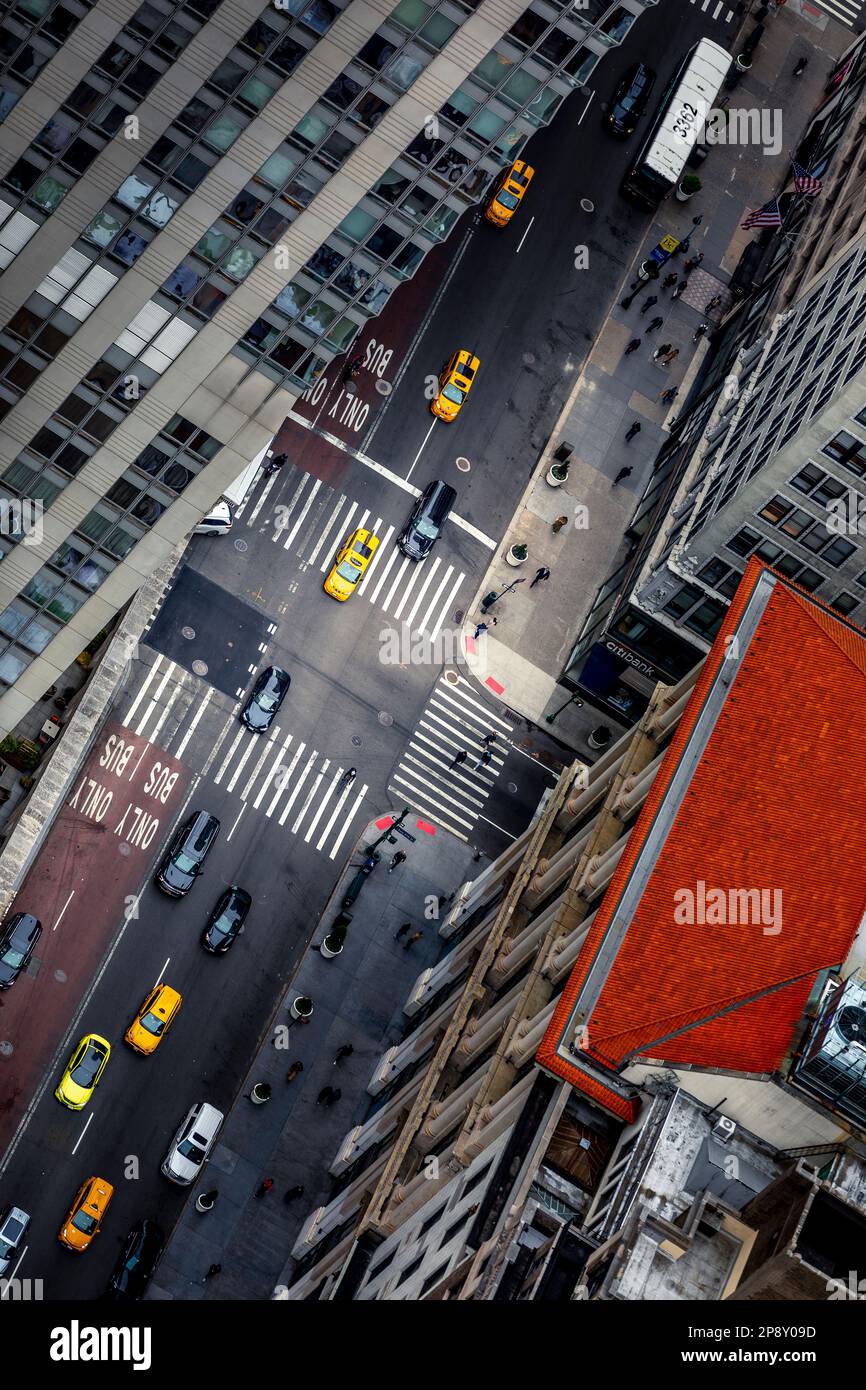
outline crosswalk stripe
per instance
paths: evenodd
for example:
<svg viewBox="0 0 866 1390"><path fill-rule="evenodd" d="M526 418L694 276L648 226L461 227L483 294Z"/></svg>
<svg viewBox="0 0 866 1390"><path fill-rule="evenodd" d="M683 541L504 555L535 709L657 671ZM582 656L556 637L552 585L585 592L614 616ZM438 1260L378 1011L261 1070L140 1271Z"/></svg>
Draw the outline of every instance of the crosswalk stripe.
<svg viewBox="0 0 866 1390"><path fill-rule="evenodd" d="M337 767L329 784L324 796L320 802L313 818L304 836L305 843L309 843L320 819L334 790L338 785L340 777L344 771L341 767Z"/></svg>
<svg viewBox="0 0 866 1390"><path fill-rule="evenodd" d="M450 807L444 807L431 796L422 788L420 794L425 800L425 808L436 807L435 811L431 812L433 818L445 825L445 817L450 817L449 829L454 829L454 822L460 823L465 829L471 830L474 823L475 817L470 821L455 814ZM419 795L418 780L398 773L394 776L393 781L409 787L416 809Z"/></svg>
<svg viewBox="0 0 866 1390"><path fill-rule="evenodd" d="M316 479L313 486L297 519L292 529L287 536L282 547L288 551L299 529L306 517L318 492L321 487L321 480Z"/></svg>
<svg viewBox="0 0 866 1390"><path fill-rule="evenodd" d="M437 735L442 741L442 735L439 730L422 718L419 722L419 728L424 728L432 735ZM504 764L504 758L495 756L488 765L496 776ZM455 740L446 734L445 741L458 751L466 748L466 740ZM430 716L427 710L429 717L433 718L445 728L450 730L452 726L434 716ZM418 735L416 730L416 736L425 737L425 741L429 741L433 747L437 746L432 738L428 739L424 736ZM480 757L483 750L479 747L476 757Z"/></svg>
<svg viewBox="0 0 866 1390"><path fill-rule="evenodd" d="M209 703L213 690L212 686L207 686L203 697L196 710L192 720L183 737L175 755L179 759L181 759L188 743L192 737Z"/></svg>
<svg viewBox="0 0 866 1390"><path fill-rule="evenodd" d="M373 592L370 596L370 602L375 603L383 586L386 581L391 568L400 553L396 544L389 554L387 563L379 578L376 586Z"/></svg>
<svg viewBox="0 0 866 1390"><path fill-rule="evenodd" d="M717 0L717 3L713 12L712 17L713 21L717 19L720 12L723 7L723 0Z"/></svg>
<svg viewBox="0 0 866 1390"><path fill-rule="evenodd" d="M395 530L395 526L389 525L384 536L380 536L380 544L358 586L358 593L363 593L384 554L389 541ZM382 523L381 517L377 521L377 532Z"/></svg>
<svg viewBox="0 0 866 1390"><path fill-rule="evenodd" d="M304 473L301 478L288 504L281 503L275 508L280 514L275 524L275 528L272 540L278 543L289 524L289 520L296 504L300 499L306 487L308 481L311 481L311 475Z"/></svg>
<svg viewBox="0 0 866 1390"><path fill-rule="evenodd" d="M450 762L436 757L428 751L428 747L433 747L434 753L438 751L435 744L422 736L418 736L418 740L410 740L409 747L421 755L421 759L413 759L410 754L404 755L411 761L417 762L419 766L424 766L435 775L449 778L448 785L462 784L468 789L463 793L469 800L475 802L480 809L484 804L484 798L471 794L482 789L475 787L459 772L458 768L451 769Z"/></svg>
<svg viewBox="0 0 866 1390"><path fill-rule="evenodd" d="M255 522L261 509L271 490L276 485L278 474L274 473L267 478L265 486L253 510L247 519L245 524L250 528Z"/></svg>
<svg viewBox="0 0 866 1390"><path fill-rule="evenodd" d="M317 851L321 850L341 809L349 795L351 788L350 784L344 787L332 810L331 814L316 845ZM361 790L361 797L366 794L367 788L366 783Z"/></svg>
<svg viewBox="0 0 866 1390"><path fill-rule="evenodd" d="M368 789L366 783L359 791L351 810L348 814L332 847L329 856L332 861L335 858L343 839L345 836Z"/></svg>
<svg viewBox="0 0 866 1390"><path fill-rule="evenodd" d="M307 794L297 818L291 828L292 834L297 834L306 813L330 765L330 760L325 758L323 767L316 776L312 786Z"/></svg>
<svg viewBox="0 0 866 1390"><path fill-rule="evenodd" d="M218 755L224 741L230 730L234 726L238 711L240 707L240 702L236 702L233 712L227 718L208 756L202 769L201 776L208 776L210 768Z"/></svg>
<svg viewBox="0 0 866 1390"><path fill-rule="evenodd" d="M290 781L292 773L306 747L305 742L300 742L288 767L284 769L283 774L276 785L276 790L273 798L265 813L269 819Z"/></svg>
<svg viewBox="0 0 866 1390"><path fill-rule="evenodd" d="M270 768L253 804L253 809L258 809L271 783L278 772L284 755L293 739L293 735L289 733ZM243 794L244 800L249 793L246 787Z"/></svg>
<svg viewBox="0 0 866 1390"><path fill-rule="evenodd" d="M307 564L312 566L315 562L320 550L333 527L336 523L340 512L347 499L346 494L341 494L336 506L332 512L326 525L319 535L319 538L313 550L307 560Z"/></svg>
<svg viewBox="0 0 866 1390"><path fill-rule="evenodd" d="M436 606L441 594L453 572L453 566L449 565L440 581L435 593L424 615L419 624L420 630L426 631L429 618L431 614Z"/></svg>
<svg viewBox="0 0 866 1390"><path fill-rule="evenodd" d="M489 725L493 723L498 724L507 735L513 731L513 725L488 709L475 696L475 687L461 675L457 688L461 693L462 698L481 711L484 721ZM443 688L449 692L451 688L447 682L440 680L438 689L439 693Z"/></svg>
<svg viewBox="0 0 866 1390"><path fill-rule="evenodd" d="M408 557L403 557L403 561L395 578L392 586L386 598L383 599L382 604L383 609L388 612L392 601L402 578L408 566L413 563Z"/></svg>
<svg viewBox="0 0 866 1390"><path fill-rule="evenodd" d="M426 592L440 564L440 559L437 555L433 564L430 566L425 567L427 572L421 587L417 594L412 608L406 617L405 621L410 630L414 619Z"/></svg>
<svg viewBox="0 0 866 1390"><path fill-rule="evenodd" d="M461 572L456 579L448 596L443 605L438 619L429 633L431 640L435 641L448 613L450 610L454 599L464 579L464 574Z"/></svg>
<svg viewBox="0 0 866 1390"><path fill-rule="evenodd" d="M404 607L409 600L414 586L421 572L418 566L416 565L409 582L404 591L397 607L393 614L394 620L399 620Z"/></svg>
<svg viewBox="0 0 866 1390"><path fill-rule="evenodd" d="M125 727L130 727L133 719L141 702L145 696L162 663L162 658L159 654L154 663L150 666L134 700L123 721Z"/></svg>
<svg viewBox="0 0 866 1390"><path fill-rule="evenodd" d="M472 796L461 787L454 786L453 782L447 782L438 768L431 766L430 756L425 754L425 760L421 760L410 753L404 753L400 766L403 771L412 773L414 767L420 768L426 776L415 774L430 789L475 817L480 813L471 805L466 805L467 801L483 807L484 801ZM453 792L460 792L461 796L452 795L446 788L450 786ZM477 792L485 788L474 788ZM445 772L450 776L446 767ZM428 780L431 776L435 780ZM492 783L487 784L492 788Z"/></svg>
<svg viewBox="0 0 866 1390"><path fill-rule="evenodd" d="M306 762L286 804L281 810L278 823L284 827L290 811L306 779L313 767L318 756L318 750L313 749Z"/></svg>
<svg viewBox="0 0 866 1390"><path fill-rule="evenodd" d="M213 780L215 785L219 784L238 745L243 738L244 734L248 732L242 724L239 724L234 740L219 769ZM251 740L255 735L249 734Z"/></svg>
<svg viewBox="0 0 866 1390"><path fill-rule="evenodd" d="M241 800L246 801L252 788L258 777L263 765L268 757L276 751L277 737L279 733L279 728L275 726L273 731L269 733L259 757L255 764L251 773L240 793Z"/></svg>
<svg viewBox="0 0 866 1390"><path fill-rule="evenodd" d="M162 711L154 727L148 736L149 742L156 743L167 718L179 696L184 690L184 684L187 673L181 669L179 673L180 680L175 680L171 688L168 698L164 704Z"/></svg>
<svg viewBox="0 0 866 1390"><path fill-rule="evenodd" d="M231 778L227 784L226 789L227 792L232 792L241 774L246 763L259 743L259 737L255 735L251 735L239 761L232 774ZM275 737L279 732L279 728L275 727L273 731Z"/></svg>
<svg viewBox="0 0 866 1390"><path fill-rule="evenodd" d="M342 523L340 530L341 540L346 538L352 528L350 525L352 518L357 510L359 505L357 501L353 501L350 505L349 509ZM324 561L320 564L320 572L323 572L331 566L333 562L333 557L339 547L336 543L326 554Z"/></svg>
<svg viewBox="0 0 866 1390"><path fill-rule="evenodd" d="M175 667L175 662L169 662L165 671L146 711L135 731L136 735L142 735L151 715L155 708Z"/></svg>
<svg viewBox="0 0 866 1390"><path fill-rule="evenodd" d="M452 720L456 720L472 737L480 742L482 735L476 730L475 724L484 730L484 720L472 710L463 708L459 702L448 698L447 692L438 688L428 702L428 709L437 709L450 716Z"/></svg>

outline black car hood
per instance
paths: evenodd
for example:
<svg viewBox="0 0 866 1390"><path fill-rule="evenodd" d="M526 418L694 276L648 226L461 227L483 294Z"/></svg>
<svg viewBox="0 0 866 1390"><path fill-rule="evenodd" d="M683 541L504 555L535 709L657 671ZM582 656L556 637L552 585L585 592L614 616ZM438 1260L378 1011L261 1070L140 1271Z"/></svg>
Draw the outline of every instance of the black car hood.
<svg viewBox="0 0 866 1390"><path fill-rule="evenodd" d="M247 706L243 712L243 720L249 727L256 730L265 729L272 720L275 712L266 712L261 709L258 704L253 701Z"/></svg>
<svg viewBox="0 0 866 1390"><path fill-rule="evenodd" d="M169 860L163 866L160 876L167 886L180 890L189 890L195 881L195 874L187 873L179 869L174 863Z"/></svg>

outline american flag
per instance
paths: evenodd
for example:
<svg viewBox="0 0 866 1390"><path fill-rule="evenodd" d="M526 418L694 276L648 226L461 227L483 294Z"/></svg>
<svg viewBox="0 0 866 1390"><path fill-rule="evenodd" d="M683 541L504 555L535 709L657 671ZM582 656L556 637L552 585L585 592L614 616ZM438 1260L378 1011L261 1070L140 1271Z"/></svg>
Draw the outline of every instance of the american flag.
<svg viewBox="0 0 866 1390"><path fill-rule="evenodd" d="M814 177L796 161L792 161L795 187L796 191L814 197L823 187L822 181Z"/></svg>
<svg viewBox="0 0 866 1390"><path fill-rule="evenodd" d="M742 229L747 230L757 226L780 226L782 221L777 199L772 199L759 209L749 214L741 225Z"/></svg>

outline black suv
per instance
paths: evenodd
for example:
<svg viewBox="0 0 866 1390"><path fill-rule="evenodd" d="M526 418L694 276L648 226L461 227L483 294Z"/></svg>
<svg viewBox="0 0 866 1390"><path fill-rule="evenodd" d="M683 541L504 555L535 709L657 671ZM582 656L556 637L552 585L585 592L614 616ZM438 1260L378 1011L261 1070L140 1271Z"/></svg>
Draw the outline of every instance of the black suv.
<svg viewBox="0 0 866 1390"><path fill-rule="evenodd" d="M164 1248L165 1240L161 1227L151 1219L146 1218L139 1221L128 1233L110 1282L107 1297L116 1301L136 1301L142 1298Z"/></svg>
<svg viewBox="0 0 866 1390"><path fill-rule="evenodd" d="M404 555L416 561L426 558L439 535L456 500L455 489L442 481L434 480L426 487L417 500L403 532L398 538L397 544Z"/></svg>
<svg viewBox="0 0 866 1390"><path fill-rule="evenodd" d="M38 919L30 913L14 913L0 930L0 989L7 989L13 984L30 959L34 948L42 932L42 926Z"/></svg>
<svg viewBox="0 0 866 1390"><path fill-rule="evenodd" d="M291 678L284 669L274 666L270 666L261 672L240 714L241 722L254 732L263 732L267 730L275 717L291 684Z"/></svg>
<svg viewBox="0 0 866 1390"><path fill-rule="evenodd" d="M168 896L181 897L186 895L201 872L204 861L219 833L220 823L217 818L205 812L195 814L178 830L156 877L156 883Z"/></svg>
<svg viewBox="0 0 866 1390"><path fill-rule="evenodd" d="M612 133L622 136L629 136L634 132L647 107L657 77L654 71L639 61L628 69L615 90L611 104L606 116L606 123Z"/></svg>

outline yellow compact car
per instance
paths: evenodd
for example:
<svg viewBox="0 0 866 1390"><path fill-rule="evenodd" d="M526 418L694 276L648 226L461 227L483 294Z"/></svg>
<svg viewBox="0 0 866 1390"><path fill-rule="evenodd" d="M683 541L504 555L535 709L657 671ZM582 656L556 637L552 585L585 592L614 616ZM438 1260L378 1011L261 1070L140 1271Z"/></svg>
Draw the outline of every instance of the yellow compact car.
<svg viewBox="0 0 866 1390"><path fill-rule="evenodd" d="M498 226L505 226L511 219L521 202L534 175L534 169L523 161L518 160L502 174L495 184L484 214L486 220Z"/></svg>
<svg viewBox="0 0 866 1390"><path fill-rule="evenodd" d="M332 597L341 602L350 598L367 568L380 543L379 538L367 529L359 528L350 535L336 555L335 562L324 583L324 590Z"/></svg>
<svg viewBox="0 0 866 1390"><path fill-rule="evenodd" d="M161 981L145 999L137 1015L124 1035L124 1040L133 1049L143 1055L149 1055L154 1052L180 1009L182 1002L182 995Z"/></svg>
<svg viewBox="0 0 866 1390"><path fill-rule="evenodd" d="M55 1091L55 1098L68 1108L77 1111L83 1109L89 1100L105 1069L111 1050L109 1042L95 1033L83 1037L75 1049L58 1086Z"/></svg>
<svg viewBox="0 0 866 1390"><path fill-rule="evenodd" d="M104 1217L113 1196L114 1190L111 1184L97 1176L92 1176L86 1180L76 1197L58 1234L58 1241L74 1253L83 1253L99 1231Z"/></svg>
<svg viewBox="0 0 866 1390"><path fill-rule="evenodd" d="M439 390L431 405L432 413L445 422L452 422L459 412L470 390L480 364L478 358L469 350L464 349L455 353L446 366L438 381Z"/></svg>

